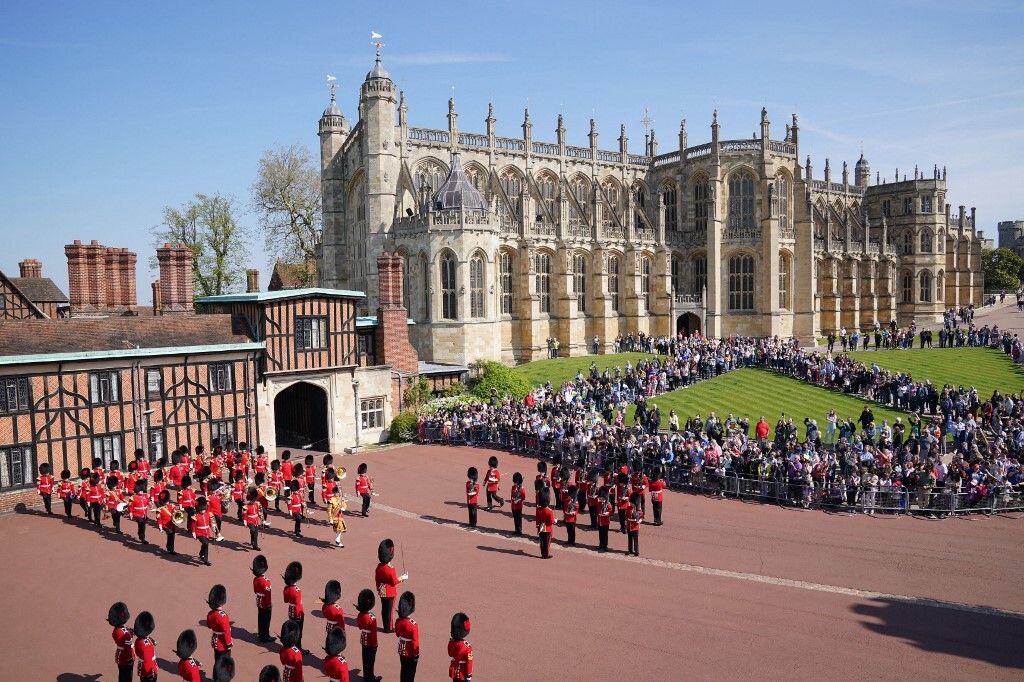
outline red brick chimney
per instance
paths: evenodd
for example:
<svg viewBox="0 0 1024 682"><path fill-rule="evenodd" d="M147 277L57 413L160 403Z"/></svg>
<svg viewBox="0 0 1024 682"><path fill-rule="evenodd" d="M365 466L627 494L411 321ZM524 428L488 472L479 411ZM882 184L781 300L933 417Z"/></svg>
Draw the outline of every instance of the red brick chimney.
<svg viewBox="0 0 1024 682"><path fill-rule="evenodd" d="M381 364L390 364L397 371L407 374L418 374L418 353L409 342L408 333L408 313L403 303L403 257L385 252L377 258L379 293L379 307L377 313L378 323L375 335L378 359Z"/></svg>
<svg viewBox="0 0 1024 682"><path fill-rule="evenodd" d="M111 247L106 249L106 256L105 260L107 287L107 308L112 312L133 312L137 311L136 270L137 256L126 248Z"/></svg>
<svg viewBox="0 0 1024 682"><path fill-rule="evenodd" d="M65 246L65 252L68 260L69 296L72 315L106 313L107 304L106 248L93 239L89 245L82 244L81 240L75 240L73 244Z"/></svg>
<svg viewBox="0 0 1024 682"><path fill-rule="evenodd" d="M160 275L160 308L163 315L194 313L193 296L193 255L190 249L183 244L174 247L168 242L162 247L156 249Z"/></svg>
<svg viewBox="0 0 1024 682"><path fill-rule="evenodd" d="M23 278L42 278L41 263L35 259L27 258L19 263L20 275Z"/></svg>
<svg viewBox="0 0 1024 682"><path fill-rule="evenodd" d="M162 301L161 286L159 279L151 283L152 291L152 301L153 315L158 316L162 314L161 305Z"/></svg>
<svg viewBox="0 0 1024 682"><path fill-rule="evenodd" d="M257 293L260 291L259 278L259 271L256 269L247 269L246 273L247 277L247 293Z"/></svg>

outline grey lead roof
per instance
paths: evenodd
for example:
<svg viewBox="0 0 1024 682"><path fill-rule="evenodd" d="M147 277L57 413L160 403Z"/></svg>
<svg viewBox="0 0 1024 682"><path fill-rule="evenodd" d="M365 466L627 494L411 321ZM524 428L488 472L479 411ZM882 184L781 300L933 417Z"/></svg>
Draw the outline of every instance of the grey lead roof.
<svg viewBox="0 0 1024 682"><path fill-rule="evenodd" d="M384 69L378 56L376 60L376 63L372 70L366 75L366 80L391 80L389 73Z"/></svg>
<svg viewBox="0 0 1024 682"><path fill-rule="evenodd" d="M449 175L433 196L433 205L436 210L453 210L461 208L480 210L487 210L487 204L481 192L475 188L461 166L460 155L456 152L452 157L451 169Z"/></svg>

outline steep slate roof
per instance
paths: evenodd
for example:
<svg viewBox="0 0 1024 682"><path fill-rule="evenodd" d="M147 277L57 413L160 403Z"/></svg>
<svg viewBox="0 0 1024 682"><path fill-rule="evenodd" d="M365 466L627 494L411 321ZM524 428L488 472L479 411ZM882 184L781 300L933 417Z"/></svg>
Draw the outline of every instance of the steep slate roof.
<svg viewBox="0 0 1024 682"><path fill-rule="evenodd" d="M69 299L50 278L33 278L13 277L8 279L30 300L35 303L69 303Z"/></svg>
<svg viewBox="0 0 1024 682"><path fill-rule="evenodd" d="M51 320L0 321L0 356L36 355L60 353L83 353L99 351L129 350L139 348L167 348L230 345L252 342L242 316L222 314L145 317L76 318Z"/></svg>
<svg viewBox="0 0 1024 682"><path fill-rule="evenodd" d="M284 289L294 289L303 288L309 286L310 273L314 279L317 272L309 273L306 263L286 263L278 260L275 264L268 287L268 291L276 291Z"/></svg>
<svg viewBox="0 0 1024 682"><path fill-rule="evenodd" d="M0 270L0 282L5 282L7 288L11 291L13 295L24 301L24 307L37 317L43 319L48 319L45 314L14 282Z"/></svg>

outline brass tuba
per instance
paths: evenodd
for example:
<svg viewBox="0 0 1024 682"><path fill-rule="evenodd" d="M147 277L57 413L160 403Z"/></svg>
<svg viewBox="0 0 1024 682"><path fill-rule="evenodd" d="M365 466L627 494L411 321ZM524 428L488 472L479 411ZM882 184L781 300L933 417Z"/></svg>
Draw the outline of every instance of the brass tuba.
<svg viewBox="0 0 1024 682"><path fill-rule="evenodd" d="M171 519L173 524L180 527L184 525L187 519L187 513L182 509L177 509L171 513Z"/></svg>
<svg viewBox="0 0 1024 682"><path fill-rule="evenodd" d="M268 486L265 491L264 496L266 500L270 502L274 501L278 497L278 493L276 488Z"/></svg>
<svg viewBox="0 0 1024 682"><path fill-rule="evenodd" d="M336 476L337 480L343 480L347 475L347 471L345 467L339 467L336 471Z"/></svg>

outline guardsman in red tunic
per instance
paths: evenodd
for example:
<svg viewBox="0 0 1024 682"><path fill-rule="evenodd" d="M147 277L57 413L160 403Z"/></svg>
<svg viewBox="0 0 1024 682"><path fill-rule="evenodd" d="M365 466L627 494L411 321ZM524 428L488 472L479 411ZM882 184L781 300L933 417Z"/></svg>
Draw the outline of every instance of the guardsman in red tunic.
<svg viewBox="0 0 1024 682"><path fill-rule="evenodd" d="M147 480L137 480L134 486L134 493L130 499L129 506L129 512L133 520L137 525L137 536L141 544L145 545L149 543L145 538L147 517L150 505L150 498L146 492Z"/></svg>
<svg viewBox="0 0 1024 682"><path fill-rule="evenodd" d="M329 580L325 586L325 594L322 600L323 604L322 611L323 615L326 620L326 631L328 635L333 628L345 628L344 614L342 609L338 603L341 598L341 585L339 581L335 580Z"/></svg>
<svg viewBox="0 0 1024 682"><path fill-rule="evenodd" d="M188 520L188 527L192 528L197 498L194 490L191 488L192 484L192 478L188 475L184 475L181 480L181 486L177 495L177 505L186 513Z"/></svg>
<svg viewBox="0 0 1024 682"><path fill-rule="evenodd" d="M171 465L167 473L170 486L176 488L180 487L182 478L186 473L182 464L182 455L180 450L174 450L171 455Z"/></svg>
<svg viewBox="0 0 1024 682"><path fill-rule="evenodd" d="M327 471L333 471L333 455L327 454L322 458L323 467L321 471L321 498L322 502L325 506L333 496L333 492L327 490ZM337 486L336 481L333 485Z"/></svg>
<svg viewBox="0 0 1024 682"><path fill-rule="evenodd" d="M653 474L654 480L650 482L650 487L655 526L663 525L662 518L662 513L663 497L666 486L663 476L663 469L659 466L654 468Z"/></svg>
<svg viewBox="0 0 1024 682"><path fill-rule="evenodd" d="M274 638L269 634L272 612L272 587L270 579L266 576L269 566L265 555L257 555L252 562L253 582L253 589L256 599L258 631L258 638L261 643L273 642Z"/></svg>
<svg viewBox="0 0 1024 682"><path fill-rule="evenodd" d="M283 482L286 489L290 489L294 474L294 465L291 460L291 453L289 450L285 450L281 455L281 470Z"/></svg>
<svg viewBox="0 0 1024 682"><path fill-rule="evenodd" d="M295 620L287 620L282 626L280 635L281 645L279 656L283 671L282 682L303 682L303 657L304 653L301 647L300 625Z"/></svg>
<svg viewBox="0 0 1024 682"><path fill-rule="evenodd" d="M123 501L123 497L121 493L120 481L116 475L109 474L106 481L107 489L104 495L104 503L108 512L112 518L113 528L116 534L121 535L120 522L122 514L117 508L119 504Z"/></svg>
<svg viewBox="0 0 1024 682"><path fill-rule="evenodd" d="M478 478L478 470L474 467L469 467L467 472L466 493L467 497L468 521L469 527L477 527L477 520L478 500L479 486L477 482Z"/></svg>
<svg viewBox="0 0 1024 682"><path fill-rule="evenodd" d="M158 670L155 651L155 641L149 637L155 629L155 620L150 612L144 611L137 616L133 629L136 638L133 646L138 662L137 672L140 682L156 682Z"/></svg>
<svg viewBox="0 0 1024 682"><path fill-rule="evenodd" d="M281 461L275 459L270 464L271 470L269 486L275 489L277 495L275 499L275 511L280 511L280 505L283 497L286 492L290 494L290 488L286 491L284 487L284 483L283 474L281 470Z"/></svg>
<svg viewBox="0 0 1024 682"><path fill-rule="evenodd" d="M102 479L100 473L94 470L90 475L87 496L92 523L99 528L102 524L101 517L103 506L104 495Z"/></svg>
<svg viewBox="0 0 1024 682"><path fill-rule="evenodd" d="M77 498L87 521L92 521L91 509L89 499L89 494L91 487L91 472L89 468L82 468L80 472L80 479L78 486Z"/></svg>
<svg viewBox="0 0 1024 682"><path fill-rule="evenodd" d="M514 531L516 535L522 535L522 523L523 507L526 496L523 486L523 475L519 472L515 472L512 477L513 483L510 494L511 509L514 523Z"/></svg>
<svg viewBox="0 0 1024 682"><path fill-rule="evenodd" d="M224 504L223 498L224 484L217 478L211 478L208 483L208 493L207 497L209 510L215 523L215 539L218 543L224 539L221 532L224 526L223 522Z"/></svg>
<svg viewBox="0 0 1024 682"><path fill-rule="evenodd" d="M194 630L188 629L179 634L174 652L179 659L177 667L179 676L186 682L202 682L201 665L193 656L198 646L197 636Z"/></svg>
<svg viewBox="0 0 1024 682"><path fill-rule="evenodd" d="M57 487L57 493L63 504L65 516L69 518L72 516L72 509L75 496L75 487L71 480L71 471L66 469L61 472L61 480Z"/></svg>
<svg viewBox="0 0 1024 682"><path fill-rule="evenodd" d="M448 677L454 681L471 682L473 671L473 649L466 639L470 631L471 624L467 615L461 612L454 615L451 622L451 638L448 644L448 654L451 659L449 667Z"/></svg>
<svg viewBox="0 0 1024 682"><path fill-rule="evenodd" d="M350 682L347 660L340 654L346 649L347 642L345 631L340 628L333 628L327 632L324 650L326 654L323 671L329 682Z"/></svg>
<svg viewBox="0 0 1024 682"><path fill-rule="evenodd" d="M166 536L166 544L165 549L171 555L175 555L174 545L176 532L176 528L173 522L173 515L176 507L170 499L171 495L170 491L165 489L160 494L158 500L159 506L157 512L157 523L158 529L164 532Z"/></svg>
<svg viewBox="0 0 1024 682"><path fill-rule="evenodd" d="M501 474L498 468L498 457L491 455L488 460L488 469L486 473L484 482L485 486L487 503L487 510L491 510L493 506L493 502L497 501L499 507L504 507L505 501L499 494Z"/></svg>
<svg viewBox="0 0 1024 682"><path fill-rule="evenodd" d="M105 471L103 467L103 459L95 456L92 460L92 473L98 474L101 482L105 481L106 475Z"/></svg>
<svg viewBox="0 0 1024 682"><path fill-rule="evenodd" d="M288 616L290 620L295 622L298 628L296 644L304 654L309 654L308 650L302 649L302 638L304 622L304 611L301 594L301 589L298 585L303 573L302 564L296 560L287 565L283 577L286 586L283 592L283 598L288 607Z"/></svg>
<svg viewBox="0 0 1024 682"><path fill-rule="evenodd" d="M192 460L191 465L191 471L193 475L199 474L206 465L205 450L203 445L198 445L195 449L195 455Z"/></svg>
<svg viewBox="0 0 1024 682"><path fill-rule="evenodd" d="M643 472L643 466L642 459L638 459L634 461L634 472L631 478L631 483L632 491L640 495L640 508L642 513L646 514L646 493L649 486L649 479Z"/></svg>
<svg viewBox="0 0 1024 682"><path fill-rule="evenodd" d="M570 546L576 546L576 527L578 511L577 492L575 486L570 486L566 489L567 493L565 504L563 508L563 522L567 531L567 544Z"/></svg>
<svg viewBox="0 0 1024 682"><path fill-rule="evenodd" d="M561 474L562 466L562 456L557 454L552 457L552 465L549 471L549 485L552 490L550 498L550 503L553 509L556 505L560 506L560 504L563 481Z"/></svg>
<svg viewBox="0 0 1024 682"><path fill-rule="evenodd" d="M628 474L620 471L617 475L617 484L615 488L618 517L620 524L620 533L627 533L626 522L627 513L630 504L629 493Z"/></svg>
<svg viewBox="0 0 1024 682"><path fill-rule="evenodd" d="M308 496L308 505L315 506L314 494L316 479L316 471L314 455L305 455L304 462L303 478Z"/></svg>
<svg viewBox="0 0 1024 682"><path fill-rule="evenodd" d="M419 631L418 624L410 617L415 610L415 596L412 592L406 591L401 595L398 605L398 619L395 625L395 631L398 641L398 652L400 660L400 682L414 682L420 651Z"/></svg>
<svg viewBox="0 0 1024 682"><path fill-rule="evenodd" d="M391 563L394 557L394 542L389 538L384 540L379 544L378 551L379 564L375 570L375 581L377 593L381 600L382 621L384 634L393 632L393 611L395 599L397 595L397 585L409 578L407 573L399 577Z"/></svg>
<svg viewBox="0 0 1024 682"><path fill-rule="evenodd" d="M337 474L333 467L327 466L322 473L321 495L323 503L326 505L330 504L331 499L337 494L340 498L339 486L337 482Z"/></svg>
<svg viewBox="0 0 1024 682"><path fill-rule="evenodd" d="M197 502L193 522L192 531L193 537L199 541L201 546L198 557L201 563L210 567L209 554L209 546L212 534L212 516L208 510L206 498L200 498Z"/></svg>
<svg viewBox="0 0 1024 682"><path fill-rule="evenodd" d="M592 469L588 474L586 480L587 492L586 490L587 503L592 529L597 529L599 497L598 474L597 469Z"/></svg>
<svg viewBox="0 0 1024 682"><path fill-rule="evenodd" d="M547 464L541 460L537 465L538 473L535 480L535 504L539 506L540 490L549 487L547 476Z"/></svg>
<svg viewBox="0 0 1024 682"><path fill-rule="evenodd" d="M359 463L357 470L357 477L355 483L355 488L356 494L360 496L362 500L362 517L368 516L373 489L367 474L368 468L366 463Z"/></svg>
<svg viewBox="0 0 1024 682"><path fill-rule="evenodd" d="M627 524L628 546L627 553L639 557L639 532L643 517L643 513L641 505L641 496L639 492L634 492L629 499L630 503L627 513Z"/></svg>
<svg viewBox="0 0 1024 682"><path fill-rule="evenodd" d="M608 551L608 542L613 506L609 500L609 491L607 487L603 486L599 489L598 498L599 498L597 515L599 540L598 552L604 552Z"/></svg>
<svg viewBox="0 0 1024 682"><path fill-rule="evenodd" d="M549 508L551 492L547 489L542 489L539 493L539 504L536 512L535 521L540 538L541 555L545 559L551 558L550 550L552 530L555 524L555 517L553 511Z"/></svg>
<svg viewBox="0 0 1024 682"><path fill-rule="evenodd" d="M153 484L149 488L149 496L153 505L156 506L159 502L161 492L165 490L166 486L164 480L164 472L158 468L153 474Z"/></svg>
<svg viewBox="0 0 1024 682"><path fill-rule="evenodd" d="M269 466L268 457L263 446L259 445L256 449L255 462L254 460L253 467L255 473L260 473L267 474Z"/></svg>
<svg viewBox="0 0 1024 682"><path fill-rule="evenodd" d="M245 478L245 472L241 469L236 469L233 474L234 478L231 488L231 498L236 503L237 511L237 517L239 521L243 521L244 512L244 508L246 500L246 492L247 484Z"/></svg>
<svg viewBox="0 0 1024 682"><path fill-rule="evenodd" d="M44 463L39 466L39 476L37 482L37 493L41 496L47 514L52 516L52 495L54 487L54 479L51 473L51 469L49 463Z"/></svg>
<svg viewBox="0 0 1024 682"><path fill-rule="evenodd" d="M211 632L211 645L214 651L215 662L227 654L233 646L231 631L231 624L228 615L224 612L222 607L226 604L227 598L226 589L221 583L212 587L208 595L207 603L211 609L207 616L206 623Z"/></svg>
<svg viewBox="0 0 1024 682"><path fill-rule="evenodd" d="M127 606L122 602L117 602L109 608L107 621L113 628L112 637L115 644L115 662L118 668L118 682L131 682L135 656L132 646L132 631L125 626L130 616Z"/></svg>
<svg viewBox="0 0 1024 682"><path fill-rule="evenodd" d="M300 481L293 479L290 485L291 494L288 500L288 511L294 521L294 533L297 538L302 536L301 527L303 519L303 497L300 491Z"/></svg>
<svg viewBox="0 0 1024 682"><path fill-rule="evenodd" d="M378 628L375 616L372 612L375 605L376 598L372 590L364 589L359 592L357 600L357 610L359 614L357 618L357 626L360 632L360 636L362 663L362 673L363 679L369 682L380 682L381 677L375 675L375 661L378 648Z"/></svg>
<svg viewBox="0 0 1024 682"><path fill-rule="evenodd" d="M259 540L259 534L262 523L263 513L263 508L259 500L259 496L257 488L253 487L248 489L247 498L247 502L244 508L243 520L249 532L250 542L252 549L256 551L260 551Z"/></svg>
<svg viewBox="0 0 1024 682"><path fill-rule="evenodd" d="M136 473L143 479L148 479L151 472L150 465L145 456L145 452L141 449L136 449L134 454L136 466Z"/></svg>

